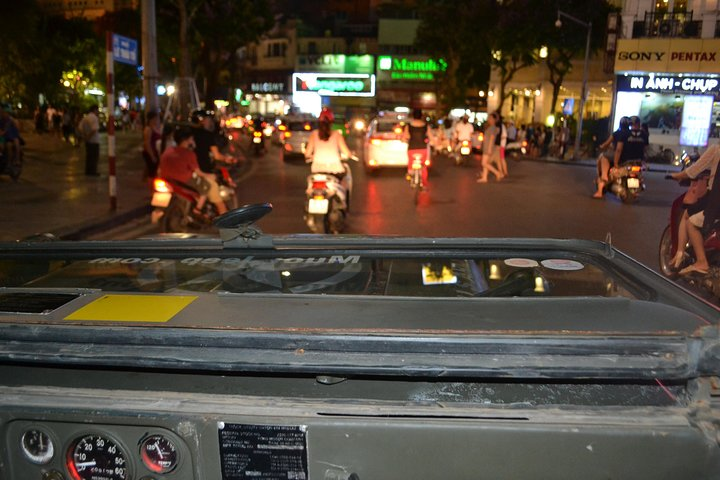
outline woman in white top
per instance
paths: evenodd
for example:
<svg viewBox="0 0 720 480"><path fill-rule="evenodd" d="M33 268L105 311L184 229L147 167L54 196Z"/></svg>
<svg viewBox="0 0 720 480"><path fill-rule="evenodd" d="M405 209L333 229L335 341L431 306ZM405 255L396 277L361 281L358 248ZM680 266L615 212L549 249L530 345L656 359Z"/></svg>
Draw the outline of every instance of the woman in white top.
<svg viewBox="0 0 720 480"><path fill-rule="evenodd" d="M334 118L332 111L324 107L319 117L319 128L311 133L310 138L307 145L305 154L308 161L312 163L311 168L311 173L322 173L333 174L341 177L345 175L346 169L342 161L343 157L348 158L353 157L342 135L339 131L334 131L331 129Z"/></svg>

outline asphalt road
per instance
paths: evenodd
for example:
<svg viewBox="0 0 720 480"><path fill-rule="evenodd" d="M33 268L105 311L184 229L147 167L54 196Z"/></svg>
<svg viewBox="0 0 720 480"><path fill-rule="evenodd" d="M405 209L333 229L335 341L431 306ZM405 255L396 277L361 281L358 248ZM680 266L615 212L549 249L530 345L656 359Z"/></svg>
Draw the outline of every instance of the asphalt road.
<svg viewBox="0 0 720 480"><path fill-rule="evenodd" d="M449 159L440 157L431 172L429 190L422 194L418 206L414 205L412 193L401 169L388 169L373 175L366 174L361 164L352 164L354 189L347 233L361 234L448 237L528 237L573 238L605 240L609 233L614 246L657 271L657 248L661 234L667 223L671 203L683 190L673 182L665 180L663 172L650 172L646 177L647 188L637 204L625 205L609 194L604 201L592 199L594 169L577 165L548 163L529 160L509 160L509 178L501 182L475 183L478 165L455 167ZM301 159L283 162L278 147L272 146L267 154L257 159L250 176L239 187L240 204L270 201L275 210L259 224L268 233L308 233L303 218L305 181L310 168ZM362 144L351 142L349 146L362 156Z"/></svg>

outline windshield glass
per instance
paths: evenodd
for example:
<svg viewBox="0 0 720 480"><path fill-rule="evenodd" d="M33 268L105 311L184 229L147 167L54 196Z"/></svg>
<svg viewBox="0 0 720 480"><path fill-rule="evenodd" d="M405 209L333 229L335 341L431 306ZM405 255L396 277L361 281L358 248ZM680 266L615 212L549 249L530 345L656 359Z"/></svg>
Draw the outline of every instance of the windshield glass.
<svg viewBox="0 0 720 480"><path fill-rule="evenodd" d="M262 293L436 297L528 296L533 297L579 297L584 296L642 298L648 295L647 291L635 284L627 282L607 269L590 260L579 261L556 256L499 257L393 258L368 255L330 255L262 258L250 256L165 258L149 257L102 257L85 260L74 259L22 261L0 260L0 283L8 287L21 287L37 289L77 288L127 292L223 291L237 293Z"/></svg>

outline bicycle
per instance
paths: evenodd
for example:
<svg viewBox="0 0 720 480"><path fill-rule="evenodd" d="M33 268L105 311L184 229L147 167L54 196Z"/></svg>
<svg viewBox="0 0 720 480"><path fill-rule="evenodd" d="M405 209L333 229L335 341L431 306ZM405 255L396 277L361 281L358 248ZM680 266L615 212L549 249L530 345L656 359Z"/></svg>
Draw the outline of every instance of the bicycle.
<svg viewBox="0 0 720 480"><path fill-rule="evenodd" d="M422 171L424 167L423 162L423 154L417 153L413 155L411 166L410 184L413 190L414 200L415 205L417 205L419 201L419 193L423 190L424 186L422 182Z"/></svg>

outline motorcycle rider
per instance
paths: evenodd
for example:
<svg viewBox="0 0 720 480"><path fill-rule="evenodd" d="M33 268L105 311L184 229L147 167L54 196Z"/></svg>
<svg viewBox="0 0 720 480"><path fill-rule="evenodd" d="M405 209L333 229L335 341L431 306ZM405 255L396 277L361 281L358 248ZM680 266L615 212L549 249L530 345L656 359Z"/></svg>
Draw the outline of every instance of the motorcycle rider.
<svg viewBox="0 0 720 480"><path fill-rule="evenodd" d="M603 198L604 189L608 182L609 171L611 167L610 163L611 159L614 159L617 142L626 135L630 127L630 117L624 116L620 119L618 129L609 136L607 140L598 147L602 152L598 158L597 163L598 176L597 183L598 190L592 197L598 199Z"/></svg>
<svg viewBox="0 0 720 480"><path fill-rule="evenodd" d="M337 177L342 181L351 172L342 161L342 156L349 158L353 156L340 132L332 129L332 124L334 120L334 115L331 109L324 106L319 117L319 127L311 133L306 148L305 155L308 163L311 163L311 173L324 173L333 175Z"/></svg>
<svg viewBox="0 0 720 480"><path fill-rule="evenodd" d="M695 254L696 262L678 272L682 275L694 273L707 274L710 266L705 251L703 234L701 230L705 224L713 224L718 218L706 218L706 213L710 214L710 207L716 212L716 206L711 204L718 195L712 192L720 158L720 144L712 144L698 160L685 170L670 175L677 181L697 178L702 172L709 169L711 173L708 182L708 192L704 198L697 201L702 205L704 209L689 216L684 224L686 228L687 236ZM678 245L678 253L681 253L682 245Z"/></svg>
<svg viewBox="0 0 720 480"><path fill-rule="evenodd" d="M464 141L471 142L474 131L473 125L469 123L469 117L466 113L460 121L456 122L453 129L453 134L452 138L453 142L453 151Z"/></svg>
<svg viewBox="0 0 720 480"><path fill-rule="evenodd" d="M6 106L0 104L0 137L3 137L4 141L4 153L8 163L19 161L20 155L21 141L19 131L16 122L11 116Z"/></svg>
<svg viewBox="0 0 720 480"><path fill-rule="evenodd" d="M645 156L645 150L649 143L648 136L642 131L639 117L635 116L630 118L630 130L622 134L617 140L614 158L614 167L618 169L621 165L630 161L642 161Z"/></svg>
<svg viewBox="0 0 720 480"><path fill-rule="evenodd" d="M228 210L220 195L219 188L214 174L204 172L200 169L194 149L195 145L193 129L187 128L179 128L174 131L173 136L176 145L168 148L161 154L159 168L160 174L163 178L176 181L186 185L194 185L194 178L200 178L208 184L207 199L214 204L220 216ZM197 203L195 213L199 214L206 199L202 194Z"/></svg>
<svg viewBox="0 0 720 480"><path fill-rule="evenodd" d="M428 142L432 133L429 126L422 117L422 110L416 107L413 111L411 121L405 125L403 132L403 140L408 143L408 161L407 176L409 180L412 173L412 167L414 158L417 154L421 156L422 171L422 177L420 186L423 187L427 185L428 169L425 163L428 156Z"/></svg>
<svg viewBox="0 0 720 480"><path fill-rule="evenodd" d="M208 110L196 110L191 115L191 120L194 126L193 135L195 142L195 152L197 156L198 165L203 172L210 174L215 174L215 160L231 164L236 163L235 158L230 155L225 155L220 152L218 146L218 136L216 132L215 117L215 112Z"/></svg>

